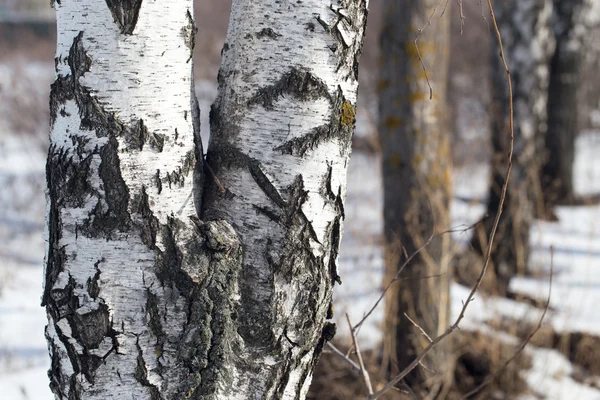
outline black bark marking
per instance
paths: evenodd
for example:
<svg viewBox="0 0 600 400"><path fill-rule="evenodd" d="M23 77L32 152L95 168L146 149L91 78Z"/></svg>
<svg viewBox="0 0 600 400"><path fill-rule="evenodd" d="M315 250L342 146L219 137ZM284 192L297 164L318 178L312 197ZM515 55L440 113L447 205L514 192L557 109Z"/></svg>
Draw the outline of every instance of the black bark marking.
<svg viewBox="0 0 600 400"><path fill-rule="evenodd" d="M160 195L162 192L162 183L161 178L160 169L157 169L155 177L155 185L157 189L158 194Z"/></svg>
<svg viewBox="0 0 600 400"><path fill-rule="evenodd" d="M344 97L339 87L336 95L332 97L328 95L327 98L333 111L330 114L330 119L328 123L314 128L304 136L294 138L273 149L284 154L292 155L302 157L322 143L328 142L334 140L339 140L340 155L350 151L352 134L354 130L354 108Z"/></svg>
<svg viewBox="0 0 600 400"><path fill-rule="evenodd" d="M276 82L272 85L261 88L257 92L248 102L248 106L260 105L267 109L274 109L274 103L280 98L287 95L302 101L313 101L320 98L330 98L327 86L324 82L310 72L301 70L296 68L291 68L290 72L286 73Z"/></svg>
<svg viewBox="0 0 600 400"><path fill-rule="evenodd" d="M150 207L148 197L145 186L142 186L140 193L134 196L132 200L132 211L141 217L141 221L136 223L141 231L140 235L143 243L151 249L156 249L156 234L159 229L159 221L154 215Z"/></svg>
<svg viewBox="0 0 600 400"><path fill-rule="evenodd" d="M170 189L174 184L182 188L185 184L185 180L188 176L190 172L194 170L196 162L195 150L190 150L184 157L181 162L181 166L180 164L175 171L167 172L163 183L167 183Z"/></svg>
<svg viewBox="0 0 600 400"><path fill-rule="evenodd" d="M141 151L147 142L151 147L153 149L159 153L163 151L165 140L165 135L154 133L150 133L147 127L144 123L142 119L139 119L137 123L130 129L125 129L124 139L130 148Z"/></svg>
<svg viewBox="0 0 600 400"><path fill-rule="evenodd" d="M136 361L136 367L134 373L135 378L142 386L147 387L150 395L150 400L162 400L163 398L160 393L159 389L154 385L149 382L148 377L148 373L142 350L139 344L139 335L136 340L136 346L138 351L138 355Z"/></svg>
<svg viewBox="0 0 600 400"><path fill-rule="evenodd" d="M183 36L186 47L190 50L190 56L186 62L189 62L193 57L193 52L195 47L196 41L196 36L198 29L196 25L193 17L189 9L186 12L187 25L184 26L181 31L181 35Z"/></svg>
<svg viewBox="0 0 600 400"><path fill-rule="evenodd" d="M146 296L146 304L147 326L150 332L156 339L157 351L162 352L164 342L166 335L163 328L162 319L159 310L159 300L157 296L149 289L147 289Z"/></svg>
<svg viewBox="0 0 600 400"><path fill-rule="evenodd" d="M268 38L273 40L277 40L278 38L282 36L282 35L277 33L271 28L263 28L262 30L256 33L256 37L259 38Z"/></svg>
<svg viewBox="0 0 600 400"><path fill-rule="evenodd" d="M96 349L108 332L110 326L109 313L108 307L105 304L97 302L97 309L82 311L82 307L78 309L73 316L72 321L72 326L74 329L74 337L77 337L81 344L88 349Z"/></svg>
<svg viewBox="0 0 600 400"><path fill-rule="evenodd" d="M193 177L193 185L194 203L197 217L201 214L205 180L204 167L204 153L201 136L200 110L194 87L192 87L191 100L192 101L191 108L194 138L195 162ZM178 134L176 128L176 141Z"/></svg>
<svg viewBox="0 0 600 400"><path fill-rule="evenodd" d="M102 271L98 268L100 264L106 260L103 258L94 263L94 268L96 269L96 273L92 278L88 278L86 286L87 286L87 290L92 299L97 299L99 295L100 289L98 283Z"/></svg>
<svg viewBox="0 0 600 400"><path fill-rule="evenodd" d="M140 8L143 0L106 0L107 5L113 16L114 21L119 27L122 34L132 35L138 20Z"/></svg>
<svg viewBox="0 0 600 400"><path fill-rule="evenodd" d="M249 156L233 146L227 145L212 145L207 156L209 165L220 165L223 163L230 167L234 167L247 169L258 186L273 203L282 209L286 209L288 205L280 192L273 183L270 178L266 176L259 161ZM219 160L212 160L213 155L218 155ZM218 167L212 167L217 175L218 175Z"/></svg>
<svg viewBox="0 0 600 400"><path fill-rule="evenodd" d="M332 282L336 282L341 285L342 284L341 277L337 273L337 260L341 238L341 228L340 217L336 217L330 224L330 227L328 228L330 245L331 249L328 268L331 276Z"/></svg>
<svg viewBox="0 0 600 400"><path fill-rule="evenodd" d="M272 221L278 224L281 222L282 217L277 211L269 209L268 207L264 207L257 205L253 204L254 209L255 209L258 214L262 214L264 215Z"/></svg>
<svg viewBox="0 0 600 400"><path fill-rule="evenodd" d="M286 208L287 204L281 195L278 190L271 181L264 173L259 163L255 160L251 160L248 164L249 170L254 180L260 189L266 194L268 198L281 208Z"/></svg>
<svg viewBox="0 0 600 400"><path fill-rule="evenodd" d="M104 201L107 207L106 212L101 211L103 208L99 202L93 214L94 215L92 229L85 232L91 236L95 236L100 232L108 237L113 231L125 231L129 229L131 225L131 217L128 210L129 202L129 190L121 174L120 162L118 156L118 143L116 138L112 136L109 141L100 151L101 163L98 171L104 187L105 196Z"/></svg>

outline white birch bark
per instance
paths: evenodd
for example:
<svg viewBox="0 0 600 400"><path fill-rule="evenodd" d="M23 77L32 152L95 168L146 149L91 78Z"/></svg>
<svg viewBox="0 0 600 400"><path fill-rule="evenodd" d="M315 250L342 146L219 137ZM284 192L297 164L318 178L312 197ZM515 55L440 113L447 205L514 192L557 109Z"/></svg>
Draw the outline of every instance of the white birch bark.
<svg viewBox="0 0 600 400"><path fill-rule="evenodd" d="M58 26L56 65L57 78L51 93L51 145L47 164L49 240L43 301L48 312L47 338L52 359L51 386L57 399L181 398L194 394L198 386L210 391L211 373L208 362L216 346L211 341L211 321L218 313L213 310L216 302L208 293L216 280L226 278L207 268L208 256L196 250L209 246L197 231L201 225L196 218L192 187L201 184L201 176L193 173L196 155L194 133L199 131L197 110L193 87L191 54L195 35L192 0L179 0L170 2L93 0L65 0L55 3Z"/></svg>
<svg viewBox="0 0 600 400"><path fill-rule="evenodd" d="M211 138L207 159L225 192L208 190L203 218L230 220L244 244L244 258L240 281L241 305L238 315L238 332L242 341L232 370L233 386L240 390L225 398L241 398L238 393L255 393L255 398L303 399L311 379L311 373L325 339L332 335L333 324L324 322L331 314L332 285L339 280L336 268L338 247L341 236L346 175L356 106L358 61L365 30L367 1L361 0L283 2L274 0L256 2L234 0L219 79L219 95L211 111ZM216 184L208 176L209 188ZM256 377L255 369L263 371Z"/></svg>
<svg viewBox="0 0 600 400"><path fill-rule="evenodd" d="M43 302L48 312L47 338L52 359L51 386L57 399L223 399L304 398L312 371L325 341L333 335L332 325L326 325L341 229L346 167L354 122L357 64L366 20L366 1L353 0L329 7L315 0L285 5L270 0L257 6L235 2L221 82L221 94L213 112L212 167L218 178L203 179L197 103L193 93L191 53L195 34L191 0L154 1L144 0L56 0L58 35L56 63L57 78L51 93L51 145L48 158L48 242Z"/></svg>

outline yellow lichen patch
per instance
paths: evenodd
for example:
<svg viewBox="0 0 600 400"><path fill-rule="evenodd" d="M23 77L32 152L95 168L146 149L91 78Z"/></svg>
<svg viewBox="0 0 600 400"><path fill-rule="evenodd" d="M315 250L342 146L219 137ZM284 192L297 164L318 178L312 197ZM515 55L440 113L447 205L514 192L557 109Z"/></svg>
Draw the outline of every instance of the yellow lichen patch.
<svg viewBox="0 0 600 400"><path fill-rule="evenodd" d="M420 63L415 68L413 72L405 77L405 80L407 84L413 83L414 82L418 82L422 80L426 81L428 77L425 71L422 67Z"/></svg>
<svg viewBox="0 0 600 400"><path fill-rule="evenodd" d="M351 125L354 123L355 119L355 110L351 103L346 101L342 104L341 111L340 123L342 126L346 126Z"/></svg>
<svg viewBox="0 0 600 400"><path fill-rule="evenodd" d="M412 165L418 166L423 160L423 156L420 154L415 154L413 161L414 164Z"/></svg>
<svg viewBox="0 0 600 400"><path fill-rule="evenodd" d="M389 161L390 165L394 168L399 168L401 165L401 158L398 153L393 153L395 154L392 154Z"/></svg>
<svg viewBox="0 0 600 400"><path fill-rule="evenodd" d="M408 57L413 60L419 58L419 53L422 58L425 54L429 54L434 53L436 48L435 43L431 42L421 41L417 42L418 50L414 42L410 41L411 42L406 42L405 47L405 51Z"/></svg>
<svg viewBox="0 0 600 400"><path fill-rule="evenodd" d="M428 99L429 95L424 92L418 92L414 93L411 93L410 96L410 101L414 103L414 102L421 101Z"/></svg>
<svg viewBox="0 0 600 400"><path fill-rule="evenodd" d="M395 116L391 116L387 118L386 118L384 122L384 126L389 129L396 129L400 127L402 123L402 122L401 118Z"/></svg>

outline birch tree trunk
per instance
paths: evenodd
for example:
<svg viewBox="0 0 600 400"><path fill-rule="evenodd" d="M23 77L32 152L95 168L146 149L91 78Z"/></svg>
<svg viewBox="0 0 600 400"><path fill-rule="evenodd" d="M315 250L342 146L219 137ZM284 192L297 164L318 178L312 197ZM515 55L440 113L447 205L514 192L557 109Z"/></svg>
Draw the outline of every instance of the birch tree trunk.
<svg viewBox="0 0 600 400"><path fill-rule="evenodd" d="M497 0L494 6L513 83L514 121L514 147L513 166L503 213L498 229L492 257L498 288L501 293L506 291L509 279L518 272L525 273L529 254L529 230L539 203L539 170L543 153L543 139L546 128L546 106L548 82L548 64L553 44L550 22L552 7L551 0ZM510 142L508 91L505 72L500 58L497 44L492 44L491 56L492 103L490 107L492 123L492 180L483 230L474 235L473 246L483 253L487 247L487 240L500 203L501 191L505 181L507 156Z"/></svg>
<svg viewBox="0 0 600 400"><path fill-rule="evenodd" d="M211 139L206 159L217 179L209 179L203 214L204 219L224 219L231 222L244 246L243 263L239 279L240 304L236 322L240 343L229 369L234 384L241 393L255 393L255 398L304 398L309 386L312 371L325 341L333 337L334 325L325 320L332 317L331 295L334 282L341 282L337 272L337 258L344 216L345 182L354 125L358 78L358 61L366 26L367 0L281 2L276 0L252 1L234 0L219 78L219 94L211 110Z"/></svg>
<svg viewBox="0 0 600 400"><path fill-rule="evenodd" d="M550 76L547 107L548 117L548 127L545 137L545 162L541 171L541 180L545 203L549 205L568 202L574 199L573 178L573 169L575 146L575 139L579 129L579 100L578 90L581 84L580 71L584 53L583 43L586 35L590 32L588 25L585 20L586 14L592 10L591 0L554 0L554 9L552 21L553 32L556 39L556 48L550 63Z"/></svg>
<svg viewBox="0 0 600 400"><path fill-rule="evenodd" d="M449 9L441 16L441 7L433 18L432 23L423 30L418 42L419 51L427 68L426 75L413 42L419 29L425 26L439 0L387 0L384 4L385 16L381 39L382 66L380 79L379 132L383 152L384 210L384 227L388 249L386 259L387 276L392 279L405 260L403 248L409 256L423 245L432 233L437 233L448 228L450 185L450 161L448 121L445 116L446 88L449 57L450 15ZM407 366L429 343L422 333L411 323L406 314L432 337L442 333L449 325L449 235L436 237L406 268L386 298L385 348L394 366L390 372L394 375ZM432 375L419 367L407 378L407 382L420 398L436 398L443 386L451 382L452 364L446 343L433 350L424 363L438 372ZM427 76L434 92L430 98Z"/></svg>
<svg viewBox="0 0 600 400"><path fill-rule="evenodd" d="M48 313L47 339L51 356L50 385L57 399L303 399L324 342L333 336L334 326L327 322L341 230L346 168L354 122L357 65L366 21L366 1L348 1L336 8L315 1L284 6L273 0L254 6L235 1L220 83L220 97L212 113L214 128L209 158L215 175L204 178L197 102L193 93L192 56L196 31L192 0L153 1L56 0L58 35L55 82L51 92L51 143L47 164L48 240L43 301Z"/></svg>

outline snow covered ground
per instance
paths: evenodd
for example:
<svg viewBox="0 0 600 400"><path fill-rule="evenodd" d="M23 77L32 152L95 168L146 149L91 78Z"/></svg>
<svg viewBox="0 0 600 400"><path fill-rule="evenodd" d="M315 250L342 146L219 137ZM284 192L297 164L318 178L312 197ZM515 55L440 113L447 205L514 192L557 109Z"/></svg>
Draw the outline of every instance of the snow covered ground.
<svg viewBox="0 0 600 400"><path fill-rule="evenodd" d="M40 306L42 283L44 197L45 151L38 137L13 134L0 117L0 238L0 400L51 400L46 373L49 363L44 336L45 312ZM600 335L600 228L597 223L600 219L600 206L562 207L557 210L558 222L537 222L531 233L535 249L530 262L539 271L548 271L550 246L555 248L554 264L555 276L551 306L546 322L559 331L584 331ZM340 258L340 267L343 284L335 289L335 310L342 336L347 329L343 316L346 311L356 323L378 297L383 273L380 168L377 156L355 153L350 165L345 231ZM529 348L535 366L525 376L534 391L548 399L600 399L600 391L577 382L572 377L574 366L555 350ZM491 299L477 296L468 311L462 327L474 329L501 316L536 322L541 310L530 305L506 299ZM600 193L600 134L587 133L578 138L576 164L576 190L582 194ZM488 172L487 166L469 164L454 171L454 192L457 198L485 198ZM481 216L483 209L481 203L470 204L456 198L452 205L452 226L471 223ZM511 288L532 298L544 299L548 289L548 279L519 278L512 283ZM381 305L362 329L359 338L364 344L375 343L380 336L378 327L384 317ZM208 106L214 93L214 87L201 83L197 86L203 117L203 128L207 127ZM455 284L452 288L452 308L456 315L469 289ZM456 233L453 238L463 242L467 240L466 234Z"/></svg>

